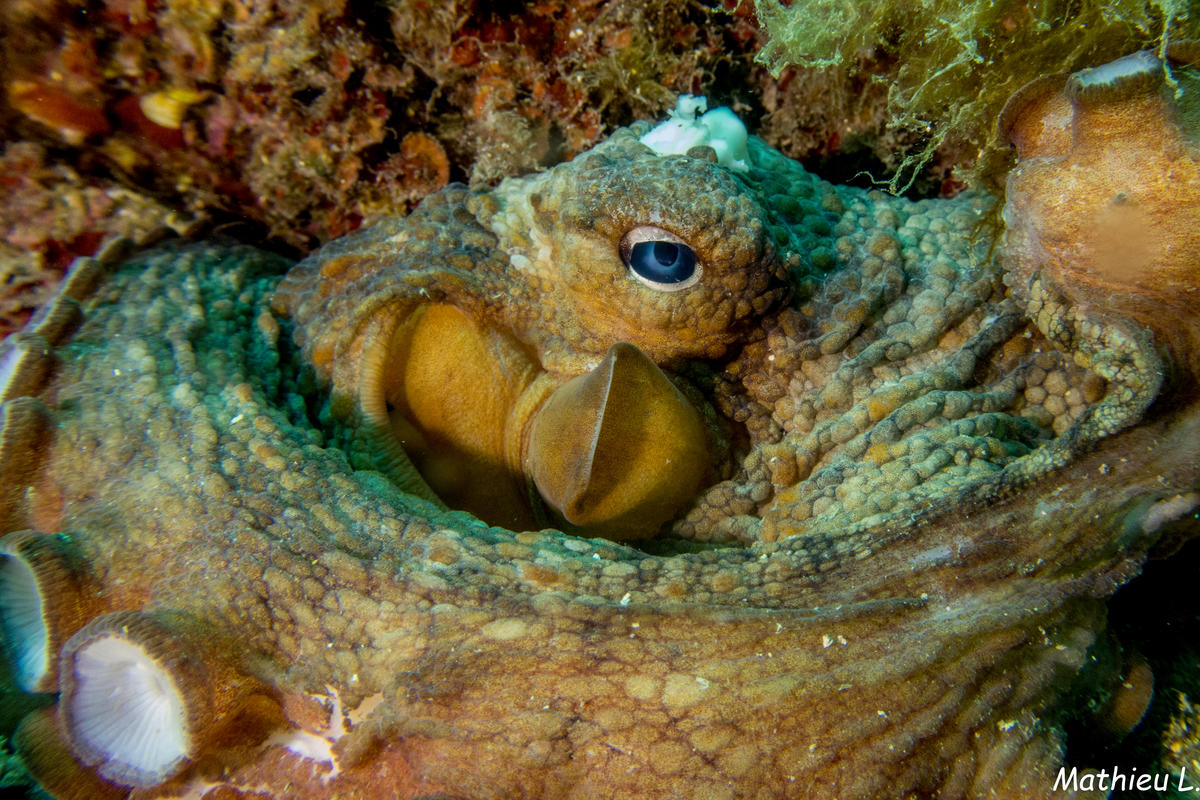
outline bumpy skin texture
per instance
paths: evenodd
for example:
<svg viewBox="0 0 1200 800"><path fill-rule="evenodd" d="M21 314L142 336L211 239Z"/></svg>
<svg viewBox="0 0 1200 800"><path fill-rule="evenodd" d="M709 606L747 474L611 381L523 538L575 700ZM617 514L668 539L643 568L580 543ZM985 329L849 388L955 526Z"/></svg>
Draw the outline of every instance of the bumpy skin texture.
<svg viewBox="0 0 1200 800"><path fill-rule="evenodd" d="M699 158L656 156L625 129L587 154L540 175L508 180L493 192L473 193L455 186L428 199L412 216L387 220L328 245L293 271L280 288L279 307L292 313L305 354L327 376L331 361L349 352L378 308L447 301L496 325L510 329L535 348L544 367L555 374L578 374L596 363L610 345L623 340L638 346L661 365L687 357L718 357L785 293L763 198L727 170ZM631 279L617 249L622 235L639 224L655 224L670 230L692 246L703 269L702 281L692 291L657 292ZM356 387L340 385L334 376L335 391L354 392Z"/></svg>
<svg viewBox="0 0 1200 800"><path fill-rule="evenodd" d="M518 510L494 513L498 501L508 508L538 490L519 478L555 461L553 454L524 449L525 431L548 391L597 367L609 347L630 342L668 371L693 358L718 358L750 334L755 323L785 295L784 265L777 256L777 243L792 251L795 245L785 225L773 227L758 186L703 158L658 156L637 141L632 131L623 131L582 157L539 175L505 181L496 191L475 193L456 185L427 200L408 219L389 219L330 244L297 266L277 290L275 308L295 320L297 341L321 380L332 384L330 411L362 441L368 465L382 469L406 489L422 492L394 439L412 439L392 432L390 419L397 413L433 446L414 448L423 474L452 472L451 478L432 484L451 505L475 511L490 522L520 529L543 527ZM650 224L688 243L697 258L699 281L683 291L662 291L634 280L621 255L623 236L632 229ZM442 342L403 357L397 342L421 341L419 312L450 306L480 330L459 347L453 328L434 337ZM441 412L447 394L466 397L460 418L506 394L510 413L485 412L487 419L462 425ZM425 402L408 390L413 371L440 370L431 384L443 387ZM620 454L580 453L576 460L596 464L596 471L631 469ZM689 426L682 449L723 451L725 447L687 440L722 437L694 434ZM482 378L455 383L455 374L478 369ZM679 505L676 500L643 535L651 532ZM591 428L588 409L578 409L582 428ZM658 474L665 457L651 460L650 474ZM490 486L512 483L512 490L498 494ZM561 510L565 498L546 498ZM496 370L475 361L497 361ZM682 479L694 486L699 475Z"/></svg>
<svg viewBox="0 0 1200 800"><path fill-rule="evenodd" d="M1048 797L1062 750L1055 706L1103 624L1103 599L1134 574L1162 531L1197 506L1200 416L1192 400L1153 405L1163 368L1151 339L1133 326L1099 326L1052 287L1036 284L1032 318L1007 297L979 222L990 202L978 197L919 204L827 185L756 143L749 180L720 177L762 227L732 252L789 265L797 291L793 306L756 322L760 333L721 363L712 401L747 429L750 450L734 477L703 494L676 532L720 544L670 556L548 531L512 534L412 496L376 473L354 469L336 420L317 425L305 363L330 377L336 406L340 383L329 356L386 303L417 290L469 298L482 314L514 287L485 265L499 242L531 235L514 221L498 234L499 199L448 191L407 222L388 222L344 245L421 239L432 270L404 272L399 289L337 295L296 309L304 346L298 355L270 304L282 263L246 248L180 244L138 256L86 301L84 325L72 338L44 322L22 340L60 342L56 372L17 372L6 396L5 440L46 443L39 461L0 447L9 530L67 531L107 610L170 610L210 629L213 659L264 687L230 730L155 796L200 779L251 796L533 798ZM560 185L561 200L538 223L580 251L582 231L613 224L571 193L571 164L525 185ZM563 325L564 361L603 348L608 336ZM505 324L566 311L517 295ZM307 757L285 748L307 729ZM621 208L645 213L639 190ZM326 762L312 742L330 742Z"/></svg>

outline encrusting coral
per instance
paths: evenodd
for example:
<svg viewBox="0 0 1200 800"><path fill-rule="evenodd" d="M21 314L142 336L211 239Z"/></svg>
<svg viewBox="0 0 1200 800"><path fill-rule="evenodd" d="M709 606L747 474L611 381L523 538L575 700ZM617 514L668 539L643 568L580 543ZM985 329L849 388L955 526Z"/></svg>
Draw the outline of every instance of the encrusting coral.
<svg viewBox="0 0 1200 800"><path fill-rule="evenodd" d="M669 155L645 146L643 122L568 164L487 192L448 186L414 212L330 245L280 283L283 259L239 245L174 242L131 256L117 243L74 265L61 295L4 348L0 459L8 553L42 535L98 589L93 620L71 636L54 613L41 640L14 622L14 603L0 600L10 651L61 640L57 711L30 714L16 740L33 772L64 797L83 781L142 798L219 791L223 796L476 797L1049 797L1063 753L1059 702L1104 623L1103 599L1134 576L1161 533L1200 508L1200 408L1193 385L1194 315L1178 319L1183 332L1139 327L1139 301L1098 297L1067 264L1027 270L1019 237L994 247L982 231L994 199L976 194L919 203L827 184L752 138L741 170L707 146ZM379 379L370 362L418 356L417 373L439 374L435 347L404 342L429 314L435 340L453 333L456 353L485 346L573 381L611 356L608 375L617 382L628 336L709 425L728 430L729 471L645 549L551 530L512 532L443 506L403 469L383 433L409 435L387 407L410 387ZM1025 217L1056 183L1038 184L1035 153L1005 214L1010 231L1047 236L1071 220ZM177 708L171 715L124 714L100 725L78 687L97 686ZM535 276L544 264L579 279L580 305L560 290L532 296L493 261ZM1167 276L1126 295L1170 304L1195 276L1152 260L1138 269ZM1110 98L1116 109L1175 99L1154 82ZM142 746L149 718L177 722L167 753ZM1135 186L1200 197L1194 171L1172 184L1148 173ZM681 243L696 253L700 271L673 273ZM725 219L746 220L718 262ZM646 273L680 291L645 295ZM1177 167L1195 163L1195 147L1180 139ZM669 336L679 313L701 330ZM624 391L621 412L636 410L639 392ZM779 267L794 297L781 304ZM595 280L619 296L594 297ZM644 225L652 238L622 241Z"/></svg>
<svg viewBox="0 0 1200 800"><path fill-rule="evenodd" d="M471 0L391 1L201 0L101 0L86 7L71 0L5 3L0 9L0 114L5 136L55 146L68 162L95 175L115 174L142 191L192 211L227 212L260 222L278 238L303 249L353 230L362 220L406 211L445 182L443 168L479 184L537 168L583 151L601 139L607 125L662 113L672 98L724 63L749 63L753 32L733 40L728 18L699 3L637 2L494 4Z"/></svg>
<svg viewBox="0 0 1200 800"><path fill-rule="evenodd" d="M720 13L706 3L624 0L499 4L462 0L370 0L366 2L286 0L122 0L27 2L0 3L0 143L17 158L1 157L0 197L0 277L9 280L0 299L0 336L20 328L31 310L47 301L72 256L92 255L106 232L135 233L147 216L173 225L167 212L242 225L244 238L302 252L382 216L402 214L453 178L482 186L567 159L589 148L620 123L661 115L678 92L692 91L718 75L747 98L755 33L749 9ZM54 180L55 193L46 193L46 173L69 173L70 181Z"/></svg>

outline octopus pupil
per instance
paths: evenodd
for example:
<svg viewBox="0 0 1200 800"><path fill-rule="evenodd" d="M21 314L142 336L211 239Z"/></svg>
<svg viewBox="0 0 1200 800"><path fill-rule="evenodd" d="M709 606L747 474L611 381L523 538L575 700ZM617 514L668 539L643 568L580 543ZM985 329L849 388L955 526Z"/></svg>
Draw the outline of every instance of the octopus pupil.
<svg viewBox="0 0 1200 800"><path fill-rule="evenodd" d="M630 252L629 266L636 274L649 281L657 283L679 283L691 277L695 271L695 255L691 248L676 242L657 240L639 242L633 246Z"/></svg>
<svg viewBox="0 0 1200 800"><path fill-rule="evenodd" d="M653 253L656 260L663 266L671 266L678 258L678 248L674 243L664 242L653 242Z"/></svg>

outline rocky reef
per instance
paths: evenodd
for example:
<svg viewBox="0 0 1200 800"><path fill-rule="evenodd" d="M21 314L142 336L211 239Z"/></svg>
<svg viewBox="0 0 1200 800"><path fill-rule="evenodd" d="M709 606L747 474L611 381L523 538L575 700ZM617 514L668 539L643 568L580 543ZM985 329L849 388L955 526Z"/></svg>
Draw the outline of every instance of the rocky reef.
<svg viewBox="0 0 1200 800"><path fill-rule="evenodd" d="M1036 75L1075 71L1146 47L1163 54L1166 43L1200 33L1179 2L996 3L925 3L913 18L904 4L876 3L849 15L840 4L712 1L485 4L466 0L332 0L316 4L282 0L203 2L199 0L59 0L5 3L0 9L0 134L5 152L0 210L9 222L0 239L1 333L17 329L48 295L73 255L90 255L106 233L143 237L161 223L183 230L198 219L239 225L243 240L264 240L296 256L369 220L404 212L451 179L479 186L568 159L592 146L618 126L663 115L679 93L703 93L738 110L771 145L836 182L910 184L920 196L952 195L982 173L1002 177L1008 162L978 166L980 155L1008 153L993 141L994 120L1007 96Z"/></svg>

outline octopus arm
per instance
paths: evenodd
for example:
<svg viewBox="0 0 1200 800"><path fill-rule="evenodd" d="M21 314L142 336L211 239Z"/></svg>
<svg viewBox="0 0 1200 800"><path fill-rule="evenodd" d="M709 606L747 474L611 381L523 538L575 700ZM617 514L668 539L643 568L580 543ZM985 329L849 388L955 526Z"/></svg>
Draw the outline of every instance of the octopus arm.
<svg viewBox="0 0 1200 800"><path fill-rule="evenodd" d="M472 211L481 199L456 184L426 199L409 218L387 218L331 244L293 268L275 291L271 306L278 315L290 319L295 340L320 382L329 385L328 411L333 421L340 425L359 464L380 470L408 491L441 505L441 501L415 466L393 429L390 395L394 393L396 344L416 310L441 302L477 311L475 298L492 295L508 260L498 247L496 237L483 227Z"/></svg>

